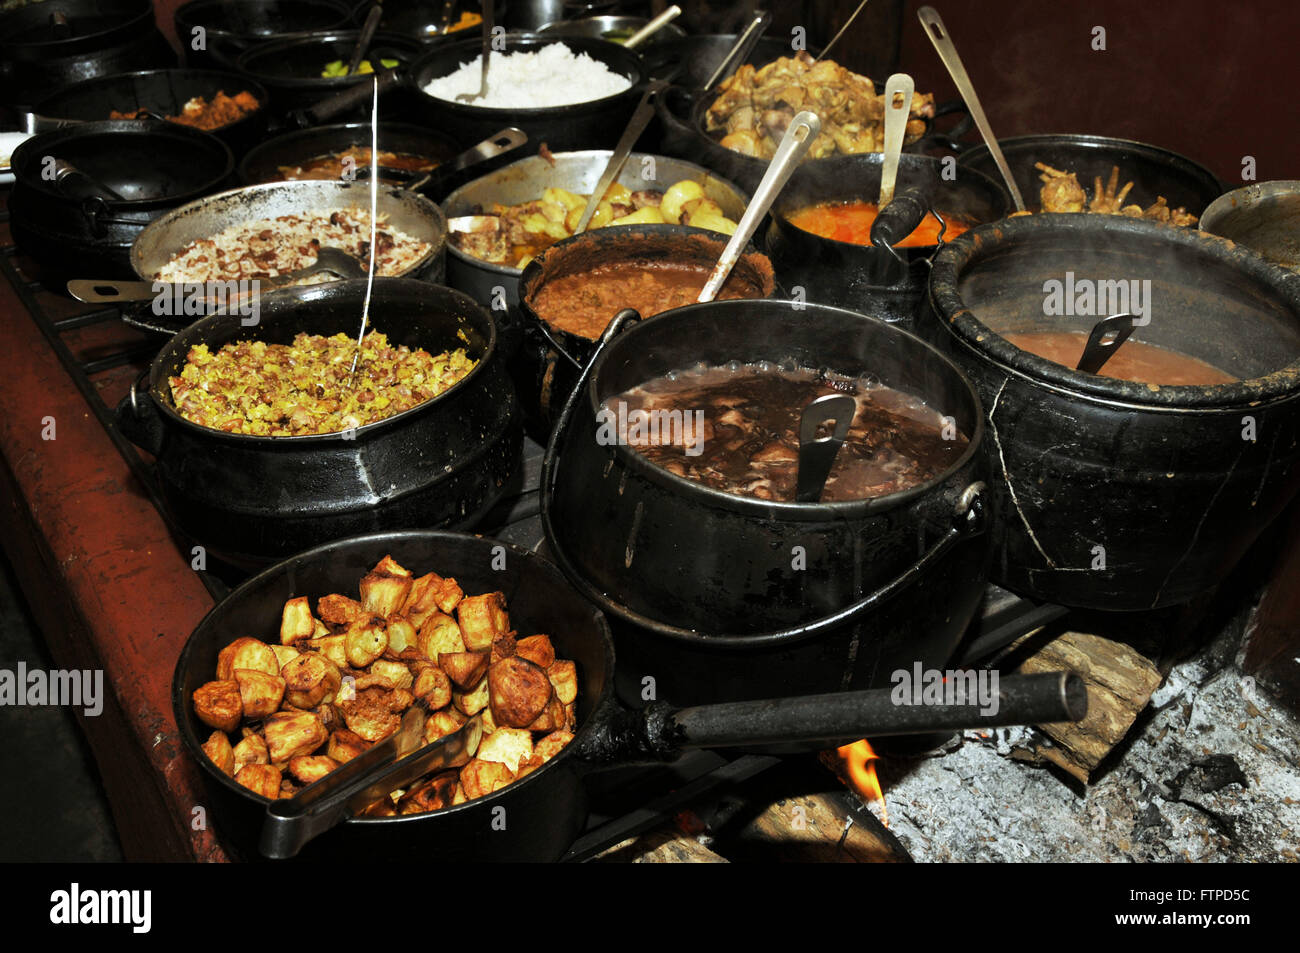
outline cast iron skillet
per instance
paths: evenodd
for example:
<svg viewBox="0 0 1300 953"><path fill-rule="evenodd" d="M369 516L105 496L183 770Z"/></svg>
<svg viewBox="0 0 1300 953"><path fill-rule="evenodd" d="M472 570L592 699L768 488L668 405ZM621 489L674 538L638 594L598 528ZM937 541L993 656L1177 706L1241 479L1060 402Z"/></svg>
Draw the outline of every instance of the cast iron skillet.
<svg viewBox="0 0 1300 953"><path fill-rule="evenodd" d="M358 122L291 131L262 143L247 154L239 165L239 178L248 185L282 181L279 171L280 166L296 166L315 158L341 152L355 146L369 148L371 140L371 126L369 122ZM380 150L426 157L441 164L454 157L460 151L455 142L439 133L413 124L380 122L379 131ZM411 191L420 191L436 174L436 169L428 173L410 173L402 178L401 187ZM367 172L359 168L357 177L363 177Z"/></svg>
<svg viewBox="0 0 1300 953"><path fill-rule="evenodd" d="M257 99L258 108L232 123L211 131L238 155L264 136L269 121L268 94L265 88L254 80L233 73L206 69L167 69L141 71L94 78L62 89L40 101L36 109L37 116L54 120L96 121L107 120L114 110L133 116L143 110L157 118L178 115L190 99L200 96L210 101L220 91L231 97L247 90Z"/></svg>
<svg viewBox="0 0 1300 953"><path fill-rule="evenodd" d="M1135 184L1124 203L1148 206L1163 195L1171 208L1184 207L1192 214L1198 215L1223 192L1223 185L1207 168L1180 154L1149 144L1128 140L1081 134L1047 134L1014 137L998 140L1029 211L1039 211L1041 183L1035 163L1042 162L1064 172L1076 172L1079 183L1091 194L1096 176L1107 182L1113 166L1119 167L1119 187L1131 179ZM981 144L963 149L958 144L949 146L960 153L958 162L1001 182L1001 177L985 145Z"/></svg>
<svg viewBox="0 0 1300 953"><path fill-rule="evenodd" d="M850 693L771 704L771 711L746 710L752 722L735 709L699 708L689 715L657 705L635 714L611 703L615 658L608 627L601 614L581 599L549 563L527 550L491 539L442 532L401 532L345 539L295 556L249 580L205 617L182 648L172 685L173 712L184 746L205 772L219 837L246 857L255 857L267 803L218 770L200 748L212 731L195 717L190 700L194 690L214 677L219 650L240 635L275 639L284 601L303 594L313 600L331 592L355 593L360 579L387 554L417 575L431 571L455 577L466 594L502 591L518 635L550 634L558 657L575 661L578 670L577 729L574 741L541 768L497 792L457 806L417 815L350 819L305 847L301 859L418 859L441 864L470 861L548 861L560 858L579 832L588 814L582 776L603 765L672 759L684 744L707 738L710 745L758 743L772 734L791 733L796 716L808 715L796 732L808 739L809 721L855 727L831 740L861 737L867 724L858 706L864 695ZM1078 678L1049 677L1040 681L1045 707L1028 716L1083 717L1087 696ZM1003 716L1019 708L1013 687L1002 702ZM823 737L809 743L811 751L827 745Z"/></svg>

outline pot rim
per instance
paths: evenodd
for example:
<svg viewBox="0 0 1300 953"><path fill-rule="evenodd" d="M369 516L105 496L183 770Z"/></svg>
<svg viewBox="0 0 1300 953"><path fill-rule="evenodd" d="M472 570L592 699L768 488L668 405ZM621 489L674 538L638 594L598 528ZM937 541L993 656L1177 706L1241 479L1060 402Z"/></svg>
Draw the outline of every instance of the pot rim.
<svg viewBox="0 0 1300 953"><path fill-rule="evenodd" d="M196 149L201 147L225 158L222 172L205 183L177 194L144 199L103 200L106 208L123 212L145 212L157 209L169 209L184 206L209 194L214 186L229 179L236 167L233 152L225 142L211 133L177 124L150 120L98 120L51 131L27 138L15 149L11 157L11 168L18 182L18 168L24 164L28 153L39 147L43 149L57 148L67 142L99 135L173 138L191 143ZM44 199L80 209L83 202L27 183L22 184ZM147 219L138 224L143 227L149 224Z"/></svg>
<svg viewBox="0 0 1300 953"><path fill-rule="evenodd" d="M396 414L347 431L318 434L276 436L232 433L205 427L187 419L178 413L163 386L168 379L167 366L177 347L177 338L189 335L203 337L211 329L243 317L237 312L223 311L204 317L180 332L167 342L154 358L147 372L150 384L148 394L167 423L198 436L230 442L249 449L304 449L321 444L358 443L431 409L450 395L461 393L481 377L497 350L497 324L485 309L467 294L445 286L432 286L418 279L376 276L376 292L383 284L394 291L426 292L429 287L439 288L480 314L489 330L486 346L476 365L462 378L441 394ZM313 297L348 285L365 286L366 278L278 289L262 297L277 300L299 297L302 303L311 303ZM264 327L265 317L255 326L246 329L252 334ZM400 282L402 287L393 286L390 282Z"/></svg>
<svg viewBox="0 0 1300 953"><path fill-rule="evenodd" d="M595 397L602 368L618 347L632 347L637 335L652 334L661 320L669 322L704 310L737 312L737 322L748 320L742 312L757 301L779 304L799 314L810 310L856 321L867 321L912 340L949 371L964 388L973 412L974 427L963 453L941 472L923 483L882 496L834 502L769 501L712 488L658 466L629 446L619 443L612 448L622 463L636 474L680 496L710 508L736 511L749 516L787 521L823 521L830 518L861 519L904 506L937 490L965 468L982 448L985 427L983 407L973 383L957 365L926 340L888 322L846 308L810 302L798 303L769 298L728 300L688 305L644 320L622 332L600 356L592 371L582 399L592 416L601 409Z"/></svg>
<svg viewBox="0 0 1300 953"><path fill-rule="evenodd" d="M506 541L480 535L443 530L408 530L371 533L328 542L281 560L257 573L205 614L183 645L174 670L171 691L173 713L184 746L193 760L213 779L227 790L255 804L271 804L271 800L254 793L217 768L202 750L201 744L191 726L191 716L184 693L183 676L195 633L228 602L288 563L312 560L335 550L353 546L359 547L386 540L396 546L415 540L462 541L473 539L487 546L503 546L516 558L535 561L553 576L555 582L574 591L576 598L581 598L554 564L537 553ZM590 605L597 631L603 644L605 677L601 695L591 701L585 721L573 733L573 740L547 762L521 779L487 795L435 811L389 817L350 817L341 823L347 825L375 825L409 823L461 814L496 802L506 791L515 792L556 766L577 758L579 739L591 733L599 722L597 714L610 703L614 690L615 651L608 621L596 606Z"/></svg>
<svg viewBox="0 0 1300 953"><path fill-rule="evenodd" d="M1083 373L1017 348L973 315L960 296L959 282L963 272L1024 234L1079 233L1080 227L1095 235L1144 237L1156 245L1163 241L1198 252L1213 254L1273 291L1290 306L1296 321L1300 325L1300 275L1272 264L1240 245L1195 229L1176 227L1123 216L1086 213L1042 213L1011 218L972 229L939 250L934 259L926 296L938 322L966 348L1007 373L1071 396L1095 402L1165 412L1216 411L1239 406L1255 407L1300 395L1300 355L1288 364L1259 377L1217 385L1154 385Z"/></svg>
<svg viewBox="0 0 1300 953"><path fill-rule="evenodd" d="M1198 223L1199 230L1221 237L1229 237L1215 231L1216 219L1239 207L1239 203L1252 202L1258 209L1266 203L1271 203L1279 199L1289 199L1300 205L1300 180L1267 180L1262 182L1250 183L1241 187L1225 192L1208 205L1201 214ZM1211 220L1210 226L1205 225L1207 218Z"/></svg>
<svg viewBox="0 0 1300 953"><path fill-rule="evenodd" d="M233 202L238 195L279 190L295 190L305 192L310 190L336 188L341 191L356 187L356 183L325 180L296 180L241 186L210 194L175 208L149 223L133 244L131 255L131 266L141 281L153 282L154 278L141 272L138 251L139 244L146 236L167 229L176 220L206 205L218 205ZM407 195L422 212L430 217L437 227L440 235L429 251L400 275L375 277L404 278L414 274L429 264L448 245L446 220L437 204L417 192L410 192L381 184L379 191L390 196Z"/></svg>
<svg viewBox="0 0 1300 953"><path fill-rule="evenodd" d="M703 177L725 186L747 203L750 195L730 180L709 168L681 158L654 153L632 151L627 158L628 165L647 158L679 164L693 169ZM463 192L488 180L504 176L510 170L528 163L546 162L539 154L520 158L460 186L448 194L439 204L445 216L452 217L448 207L461 198ZM473 257L456 246L449 238L447 244L448 252L469 265L509 278L520 279L525 269L498 264ZM557 160L569 157L596 160L607 160L612 155L613 149L566 150L552 155ZM609 225L605 228L645 227ZM552 245L533 258L539 260ZM720 234L701 229L696 230L708 234ZM578 236L570 236L566 241ZM684 228L691 226L674 226Z"/></svg>
<svg viewBox="0 0 1300 953"><path fill-rule="evenodd" d="M367 121L354 121L285 131L266 139L248 151L239 162L238 169L240 180L248 184L273 184L262 182L248 182L253 159L260 159L275 147L327 139L336 136L348 137L347 132L365 132L364 139L359 138L354 145L369 144L371 123ZM385 133L421 137L431 142L438 142L448 147L449 156L454 156L461 148L449 136L410 122L381 120L379 126L381 136Z"/></svg>
<svg viewBox="0 0 1300 953"><path fill-rule="evenodd" d="M260 5L260 0L186 0L173 10L173 18L176 23L189 27L202 27L209 38L214 37L223 40L244 40L251 39L255 42L300 35L310 30L295 30L279 33L241 32L212 26L192 19L191 15L196 11L205 12L240 6L250 7ZM332 26L323 29L342 29L353 22L353 8L343 0L303 0L303 2L341 12L338 21ZM178 29L177 33L186 32Z"/></svg>
<svg viewBox="0 0 1300 953"><path fill-rule="evenodd" d="M596 99L559 106L521 108L507 107L483 107L442 99L426 92L423 84L458 71L459 66L438 77L425 76L433 61L452 54L458 64L460 52L481 55L482 42L478 39L465 39L434 46L407 68L413 87L423 100L461 117L497 121L512 120L506 124L518 126L526 122L565 117L601 109L636 94L647 78L639 57L618 44L588 37L558 37L526 32L507 33L504 38L505 50L500 52L530 51L559 43L568 46L572 52L588 54L611 70L629 79L631 84L627 89ZM631 74L624 74L620 59L630 68Z"/></svg>
<svg viewBox="0 0 1300 953"><path fill-rule="evenodd" d="M94 33L40 41L17 42L0 39L0 50L30 54L38 51L43 56L66 56L83 50L87 52L104 52L103 41L107 38L120 34L123 38L129 34L146 35L150 26L156 30L152 0L130 0L137 9L117 12L120 20ZM25 11L27 7L17 7L0 18L0 24L11 15ZM98 16L103 16L97 3L88 6ZM110 10L107 15L114 16Z"/></svg>

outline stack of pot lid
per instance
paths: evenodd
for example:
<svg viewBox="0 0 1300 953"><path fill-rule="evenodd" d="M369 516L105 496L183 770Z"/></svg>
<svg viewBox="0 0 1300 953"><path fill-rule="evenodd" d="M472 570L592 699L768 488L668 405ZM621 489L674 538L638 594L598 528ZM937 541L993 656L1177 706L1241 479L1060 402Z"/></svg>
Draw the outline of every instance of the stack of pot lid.
<svg viewBox="0 0 1300 953"><path fill-rule="evenodd" d="M1300 487L1300 277L1272 266L1246 249L1201 233L1119 216L1076 214L1020 217L972 230L937 255L929 291L934 333L976 382L988 417L1000 514L995 527L994 579L1021 593L1061 603L1107 609L1140 609L1182 603L1223 579L1242 553ZM1208 363L1233 378L1224 384L1177 387L1083 373L1016 347L1003 335L1042 331L1088 332L1098 320L1119 312L1133 313L1138 323L1131 340Z"/></svg>

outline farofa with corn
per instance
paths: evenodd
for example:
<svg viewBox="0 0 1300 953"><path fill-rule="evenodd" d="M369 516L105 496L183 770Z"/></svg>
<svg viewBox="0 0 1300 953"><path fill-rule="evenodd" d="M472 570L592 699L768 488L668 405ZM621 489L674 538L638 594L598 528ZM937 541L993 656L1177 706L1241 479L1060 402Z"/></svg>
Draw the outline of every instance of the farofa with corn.
<svg viewBox="0 0 1300 953"><path fill-rule="evenodd" d="M332 336L297 334L291 346L255 341L230 342L213 355L204 343L190 349L182 373L169 379L175 408L184 418L202 426L231 433L264 436L298 436L336 433L385 419L437 397L467 375L478 364L462 348L434 355L424 350L390 345L385 334L373 330L363 338L355 380L348 384L357 342L341 332Z"/></svg>

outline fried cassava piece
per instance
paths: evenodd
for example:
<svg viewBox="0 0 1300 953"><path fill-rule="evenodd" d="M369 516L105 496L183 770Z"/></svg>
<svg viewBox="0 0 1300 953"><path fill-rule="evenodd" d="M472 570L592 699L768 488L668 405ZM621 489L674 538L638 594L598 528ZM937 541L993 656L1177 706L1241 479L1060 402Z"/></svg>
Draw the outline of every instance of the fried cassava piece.
<svg viewBox="0 0 1300 953"><path fill-rule="evenodd" d="M198 688L191 697L197 717L214 730L202 749L219 769L256 794L272 799L289 797L398 730L404 711L418 701L430 711L424 737L428 743L456 730L482 712L484 734L475 755L375 802L363 813L368 816L414 814L441 809L494 792L541 766L572 740L576 721L577 672L573 662L557 658L548 634L517 637L500 591L466 597L456 580L430 573L417 577L387 555L360 581L357 599L336 592L319 597L314 614L306 595L285 602L278 624L278 644L240 636L220 651L214 680Z"/></svg>

